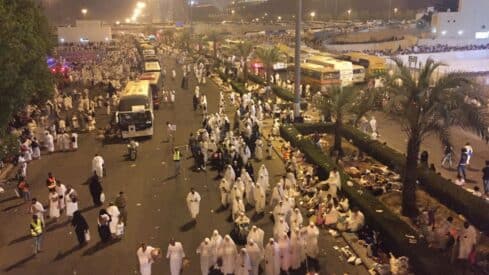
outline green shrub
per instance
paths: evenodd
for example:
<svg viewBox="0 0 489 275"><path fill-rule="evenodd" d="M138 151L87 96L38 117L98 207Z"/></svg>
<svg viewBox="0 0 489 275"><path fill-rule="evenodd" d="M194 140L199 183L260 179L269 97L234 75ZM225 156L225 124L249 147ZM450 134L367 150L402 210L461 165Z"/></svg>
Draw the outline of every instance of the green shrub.
<svg viewBox="0 0 489 275"><path fill-rule="evenodd" d="M384 246L398 255L403 255L408 257L417 274L463 274L462 267L456 264L450 264L446 257L429 249L424 241L420 240L415 244L410 244L406 235L417 236L417 233L394 213L387 208L380 202L368 191L361 186L355 183L350 187L345 183L351 178L339 167L337 167L341 175L342 183L342 190L349 199L351 204L357 207L362 211L369 226L381 233L381 237L384 241ZM280 131L283 138L288 141L294 146L300 149L308 161L316 165L326 173L336 166L334 162L325 154L308 138L304 138L298 130L292 126L288 125L281 127ZM382 213L378 213L377 210L382 210Z"/></svg>
<svg viewBox="0 0 489 275"><path fill-rule="evenodd" d="M451 209L462 214L473 224L483 231L489 231L489 204L482 198L474 196L462 188L456 185L434 172L426 168L418 167L418 176L421 183L421 187L429 194ZM377 141L371 140L368 135L353 127L345 125L342 130L342 136L361 150L399 173L403 173L405 165L405 156L401 153ZM324 124L318 123L316 124L304 124L296 125L297 129L304 135L316 132L333 132L332 124Z"/></svg>

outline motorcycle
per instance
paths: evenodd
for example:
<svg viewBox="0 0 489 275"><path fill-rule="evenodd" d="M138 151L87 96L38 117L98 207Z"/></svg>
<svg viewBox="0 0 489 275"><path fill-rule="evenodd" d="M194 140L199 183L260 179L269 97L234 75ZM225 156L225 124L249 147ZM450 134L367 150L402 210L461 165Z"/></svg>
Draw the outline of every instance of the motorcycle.
<svg viewBox="0 0 489 275"><path fill-rule="evenodd" d="M128 151L127 155L130 161L135 161L137 157L137 154L139 143L134 141L131 141L127 146Z"/></svg>

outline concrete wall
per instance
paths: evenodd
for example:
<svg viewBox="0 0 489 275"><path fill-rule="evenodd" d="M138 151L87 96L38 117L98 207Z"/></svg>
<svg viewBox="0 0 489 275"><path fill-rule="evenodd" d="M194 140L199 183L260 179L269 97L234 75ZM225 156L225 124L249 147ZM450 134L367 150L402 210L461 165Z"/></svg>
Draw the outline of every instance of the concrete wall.
<svg viewBox="0 0 489 275"><path fill-rule="evenodd" d="M76 26L58 27L57 31L59 43L80 43L82 38L84 41L95 42L101 42L110 41L112 38L112 31L110 26L103 26L101 21L93 20L76 20Z"/></svg>

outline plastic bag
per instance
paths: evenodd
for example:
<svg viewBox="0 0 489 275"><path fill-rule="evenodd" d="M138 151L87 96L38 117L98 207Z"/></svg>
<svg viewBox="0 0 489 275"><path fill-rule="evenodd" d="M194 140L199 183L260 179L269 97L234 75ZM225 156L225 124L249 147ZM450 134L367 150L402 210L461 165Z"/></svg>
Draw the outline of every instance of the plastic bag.
<svg viewBox="0 0 489 275"><path fill-rule="evenodd" d="M100 202L104 203L105 201L105 195L106 194L102 193L100 195Z"/></svg>
<svg viewBox="0 0 489 275"><path fill-rule="evenodd" d="M89 230L87 230L84 232L85 240L86 242L90 241L91 238Z"/></svg>

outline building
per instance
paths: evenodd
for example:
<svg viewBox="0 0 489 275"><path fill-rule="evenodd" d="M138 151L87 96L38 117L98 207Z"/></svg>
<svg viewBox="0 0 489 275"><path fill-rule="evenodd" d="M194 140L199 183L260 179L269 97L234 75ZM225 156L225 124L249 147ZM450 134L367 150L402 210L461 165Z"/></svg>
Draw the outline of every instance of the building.
<svg viewBox="0 0 489 275"><path fill-rule="evenodd" d="M77 20L75 26L59 27L57 28L58 40L59 43L76 43L99 42L106 42L112 40L112 34L110 26L103 25L101 21L97 20Z"/></svg>
<svg viewBox="0 0 489 275"><path fill-rule="evenodd" d="M439 12L434 14L432 18L432 32L439 38L449 38L472 39L489 39L489 17L487 14L489 11L489 0L459 0L458 11L456 12Z"/></svg>

